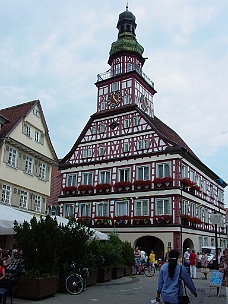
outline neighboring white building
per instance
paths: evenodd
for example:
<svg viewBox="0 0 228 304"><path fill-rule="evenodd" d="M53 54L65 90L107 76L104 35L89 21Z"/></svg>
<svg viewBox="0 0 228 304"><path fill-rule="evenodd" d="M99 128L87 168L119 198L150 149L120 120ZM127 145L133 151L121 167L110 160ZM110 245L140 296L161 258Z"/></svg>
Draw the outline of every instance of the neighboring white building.
<svg viewBox="0 0 228 304"><path fill-rule="evenodd" d="M47 126L39 99L33 101L21 104L0 110L0 203L17 208L21 210L29 212L36 215L41 215L46 213L46 200L50 193L50 183L52 166L56 165L58 160L50 139ZM2 237L1 241L5 243L6 240Z"/></svg>

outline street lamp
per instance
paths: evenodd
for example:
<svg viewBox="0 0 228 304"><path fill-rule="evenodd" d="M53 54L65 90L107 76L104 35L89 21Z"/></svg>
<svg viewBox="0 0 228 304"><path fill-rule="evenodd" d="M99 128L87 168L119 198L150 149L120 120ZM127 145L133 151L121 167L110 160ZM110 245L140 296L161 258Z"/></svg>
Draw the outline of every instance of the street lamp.
<svg viewBox="0 0 228 304"><path fill-rule="evenodd" d="M210 220L213 225L214 225L215 229L215 239L216 255L216 262L215 267L217 271L218 269L218 244L217 227L220 227L221 225L221 218L220 214L219 214L215 212L216 213L211 214L210 216Z"/></svg>

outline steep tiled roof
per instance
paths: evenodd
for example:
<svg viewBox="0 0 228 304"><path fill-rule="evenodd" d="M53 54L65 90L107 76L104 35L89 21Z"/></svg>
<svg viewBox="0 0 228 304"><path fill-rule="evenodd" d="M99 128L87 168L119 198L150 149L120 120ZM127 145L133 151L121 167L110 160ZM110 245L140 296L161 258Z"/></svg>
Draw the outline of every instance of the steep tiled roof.
<svg viewBox="0 0 228 304"><path fill-rule="evenodd" d="M10 122L3 125L0 133L0 137L7 136L14 128L20 121L23 117L24 116L26 116L29 111L39 102L39 100L36 100L13 106L8 108L2 109L0 111L0 115L4 116Z"/></svg>

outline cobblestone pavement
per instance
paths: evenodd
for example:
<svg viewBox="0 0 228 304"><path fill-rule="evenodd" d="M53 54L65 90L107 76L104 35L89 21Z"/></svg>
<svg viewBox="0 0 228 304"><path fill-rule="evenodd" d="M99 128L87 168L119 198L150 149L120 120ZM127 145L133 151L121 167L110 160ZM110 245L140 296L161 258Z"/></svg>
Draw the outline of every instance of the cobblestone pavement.
<svg viewBox="0 0 228 304"><path fill-rule="evenodd" d="M84 292L78 295L71 295L67 293L59 293L52 297L39 301L35 301L13 298L13 304L26 304L30 303L45 304L86 304L90 303L105 304L129 303L130 304L150 304L151 299L154 299L156 295L158 272L151 278L144 275L138 275L134 277L125 277L104 283L100 283L90 287ZM211 271L208 276L208 280L203 280L200 270L197 268L197 275L198 279L194 280L195 285L199 296L196 298L187 290L188 295L192 304L226 304L225 295L225 288L222 286L220 297L217 297L217 287L212 287L209 295ZM7 304L10 303L9 297Z"/></svg>

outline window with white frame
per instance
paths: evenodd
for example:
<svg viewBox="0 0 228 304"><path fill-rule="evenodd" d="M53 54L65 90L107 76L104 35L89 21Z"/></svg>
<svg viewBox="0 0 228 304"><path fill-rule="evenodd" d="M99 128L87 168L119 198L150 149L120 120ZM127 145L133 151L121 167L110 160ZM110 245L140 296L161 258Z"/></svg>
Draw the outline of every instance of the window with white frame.
<svg viewBox="0 0 228 304"><path fill-rule="evenodd" d="M200 251L203 246L203 237L200 236L199 239L199 245Z"/></svg>
<svg viewBox="0 0 228 304"><path fill-rule="evenodd" d="M200 205L200 207L198 207L198 217L202 222L203 220L203 209Z"/></svg>
<svg viewBox="0 0 228 304"><path fill-rule="evenodd" d="M148 149L149 147L149 140L148 139L144 139L143 143L143 147L144 149Z"/></svg>
<svg viewBox="0 0 228 304"><path fill-rule="evenodd" d="M115 215L118 216L128 216L129 214L129 202L126 200L122 201L115 201Z"/></svg>
<svg viewBox="0 0 228 304"><path fill-rule="evenodd" d="M149 201L147 200L135 200L134 203L134 215L137 216L148 216L149 214Z"/></svg>
<svg viewBox="0 0 228 304"><path fill-rule="evenodd" d="M194 182L195 182L195 172L192 170L190 170L190 180Z"/></svg>
<svg viewBox="0 0 228 304"><path fill-rule="evenodd" d="M87 153L88 157L92 157L92 148L88 148L88 149Z"/></svg>
<svg viewBox="0 0 228 304"><path fill-rule="evenodd" d="M73 217L73 219L75 214L74 210L75 210L74 204L68 205L68 204L66 205L65 203L63 211L63 215L67 218Z"/></svg>
<svg viewBox="0 0 228 304"><path fill-rule="evenodd" d="M33 163L34 161L32 157L28 155L26 155L25 166L25 173L32 175L33 173Z"/></svg>
<svg viewBox="0 0 228 304"><path fill-rule="evenodd" d="M187 166L182 164L181 174L181 178L188 178L188 167Z"/></svg>
<svg viewBox="0 0 228 304"><path fill-rule="evenodd" d="M204 246L208 246L208 237L203 237L203 240Z"/></svg>
<svg viewBox="0 0 228 304"><path fill-rule="evenodd" d="M37 130L35 130L34 136L34 140L39 143L40 141L41 136L41 132Z"/></svg>
<svg viewBox="0 0 228 304"><path fill-rule="evenodd" d="M139 117L138 116L134 116L133 120L133 124L134 126L138 126L139 122Z"/></svg>
<svg viewBox="0 0 228 304"><path fill-rule="evenodd" d="M209 214L208 209L204 208L204 221L205 223L209 223Z"/></svg>
<svg viewBox="0 0 228 304"><path fill-rule="evenodd" d="M96 133L96 126L92 126L92 135L95 135Z"/></svg>
<svg viewBox="0 0 228 304"><path fill-rule="evenodd" d="M39 118L40 117L39 110L35 108L33 110L33 114L37 117Z"/></svg>
<svg viewBox="0 0 228 304"><path fill-rule="evenodd" d="M93 173L89 172L86 172L82 173L82 184L85 185L92 185L93 175Z"/></svg>
<svg viewBox="0 0 228 304"><path fill-rule="evenodd" d="M121 73L121 64L119 63L117 64L116 65L114 71L114 75L117 75Z"/></svg>
<svg viewBox="0 0 228 304"><path fill-rule="evenodd" d="M1 202L7 204L11 205L9 204L11 204L12 190L11 186L6 184L2 184L2 191Z"/></svg>
<svg viewBox="0 0 228 304"><path fill-rule="evenodd" d="M215 247L213 246L215 246L215 239L213 238L211 238L211 246Z"/></svg>
<svg viewBox="0 0 228 304"><path fill-rule="evenodd" d="M138 150L142 150L143 148L143 140L141 139L137 141L137 148Z"/></svg>
<svg viewBox="0 0 228 304"><path fill-rule="evenodd" d="M125 105L129 104L130 98L130 96L129 95L125 95L124 98L124 105Z"/></svg>
<svg viewBox="0 0 228 304"><path fill-rule="evenodd" d="M87 158L87 150L85 149L83 150L82 151L82 158Z"/></svg>
<svg viewBox="0 0 228 304"><path fill-rule="evenodd" d="M96 204L96 216L107 216L109 215L108 211L109 207L108 202L100 202Z"/></svg>
<svg viewBox="0 0 228 304"><path fill-rule="evenodd" d="M104 147L99 147L99 156L104 156Z"/></svg>
<svg viewBox="0 0 228 304"><path fill-rule="evenodd" d="M46 180L46 172L47 168L46 164L42 163L40 163L39 172L39 178L42 180Z"/></svg>
<svg viewBox="0 0 228 304"><path fill-rule="evenodd" d="M39 195L35 195L34 206L34 211L40 212L41 211L42 197Z"/></svg>
<svg viewBox="0 0 228 304"><path fill-rule="evenodd" d="M101 102L101 110L105 110L105 102Z"/></svg>
<svg viewBox="0 0 228 304"><path fill-rule="evenodd" d="M26 135L31 138L31 126L28 124L26 124Z"/></svg>
<svg viewBox="0 0 228 304"><path fill-rule="evenodd" d="M225 239L220 239L220 248L226 248L227 247L226 243L227 243Z"/></svg>
<svg viewBox="0 0 228 304"><path fill-rule="evenodd" d="M182 214L183 214L187 215L188 213L188 201L187 200L183 200L182 203Z"/></svg>
<svg viewBox="0 0 228 304"><path fill-rule="evenodd" d="M20 207L22 208L26 208L27 210L28 206L28 191L21 190L20 193Z"/></svg>
<svg viewBox="0 0 228 304"><path fill-rule="evenodd" d="M132 63L128 63L127 66L127 72L133 71L133 64Z"/></svg>
<svg viewBox="0 0 228 304"><path fill-rule="evenodd" d="M118 170L119 174L119 180L120 182L125 181L130 181L130 168L122 168Z"/></svg>
<svg viewBox="0 0 228 304"><path fill-rule="evenodd" d="M205 179L203 182L203 192L206 193L207 193L208 187L207 186L207 182Z"/></svg>
<svg viewBox="0 0 228 304"><path fill-rule="evenodd" d="M201 189L201 178L198 174L196 177L196 183Z"/></svg>
<svg viewBox="0 0 228 304"><path fill-rule="evenodd" d="M100 124L99 128L100 128L99 132L100 130L100 133L104 133L105 129L105 125L104 124Z"/></svg>
<svg viewBox="0 0 228 304"><path fill-rule="evenodd" d="M124 152L129 152L129 144L128 140L124 140Z"/></svg>
<svg viewBox="0 0 228 304"><path fill-rule="evenodd" d="M191 201L190 206L190 210L191 216L195 217L196 215L196 207L195 203L192 203Z"/></svg>
<svg viewBox="0 0 228 304"><path fill-rule="evenodd" d="M169 214L170 216L171 212L171 206L170 199L156 199L156 211L157 215Z"/></svg>
<svg viewBox="0 0 228 304"><path fill-rule="evenodd" d="M124 119L124 128L128 128L129 126L129 119Z"/></svg>
<svg viewBox="0 0 228 304"><path fill-rule="evenodd" d="M100 170L99 179L99 183L101 184L106 183L110 183L110 171L108 170L102 170L101 172Z"/></svg>
<svg viewBox="0 0 228 304"><path fill-rule="evenodd" d="M80 216L83 217L90 217L91 215L91 204L89 203L80 203Z"/></svg>
<svg viewBox="0 0 228 304"><path fill-rule="evenodd" d="M16 168L17 165L17 161L18 153L16 149L12 147L9 147L9 151L8 164L9 165L15 168Z"/></svg>
<svg viewBox="0 0 228 304"><path fill-rule="evenodd" d="M119 88L118 82L114 82L112 83L111 84L111 91L114 92L120 89Z"/></svg>
<svg viewBox="0 0 228 304"><path fill-rule="evenodd" d="M136 179L139 180L149 180L149 165L145 166L137 166L136 169Z"/></svg>
<svg viewBox="0 0 228 304"><path fill-rule="evenodd" d="M67 187L76 186L76 174L67 174L66 185Z"/></svg>
<svg viewBox="0 0 228 304"><path fill-rule="evenodd" d="M155 166L157 167L157 172L156 177L160 178L169 177L171 176L170 171L170 163L159 163Z"/></svg>
<svg viewBox="0 0 228 304"><path fill-rule="evenodd" d="M210 196L213 197L214 197L214 188L212 184L210 184Z"/></svg>
<svg viewBox="0 0 228 304"><path fill-rule="evenodd" d="M219 188L218 190L218 200L219 202L223 202L223 193Z"/></svg>

